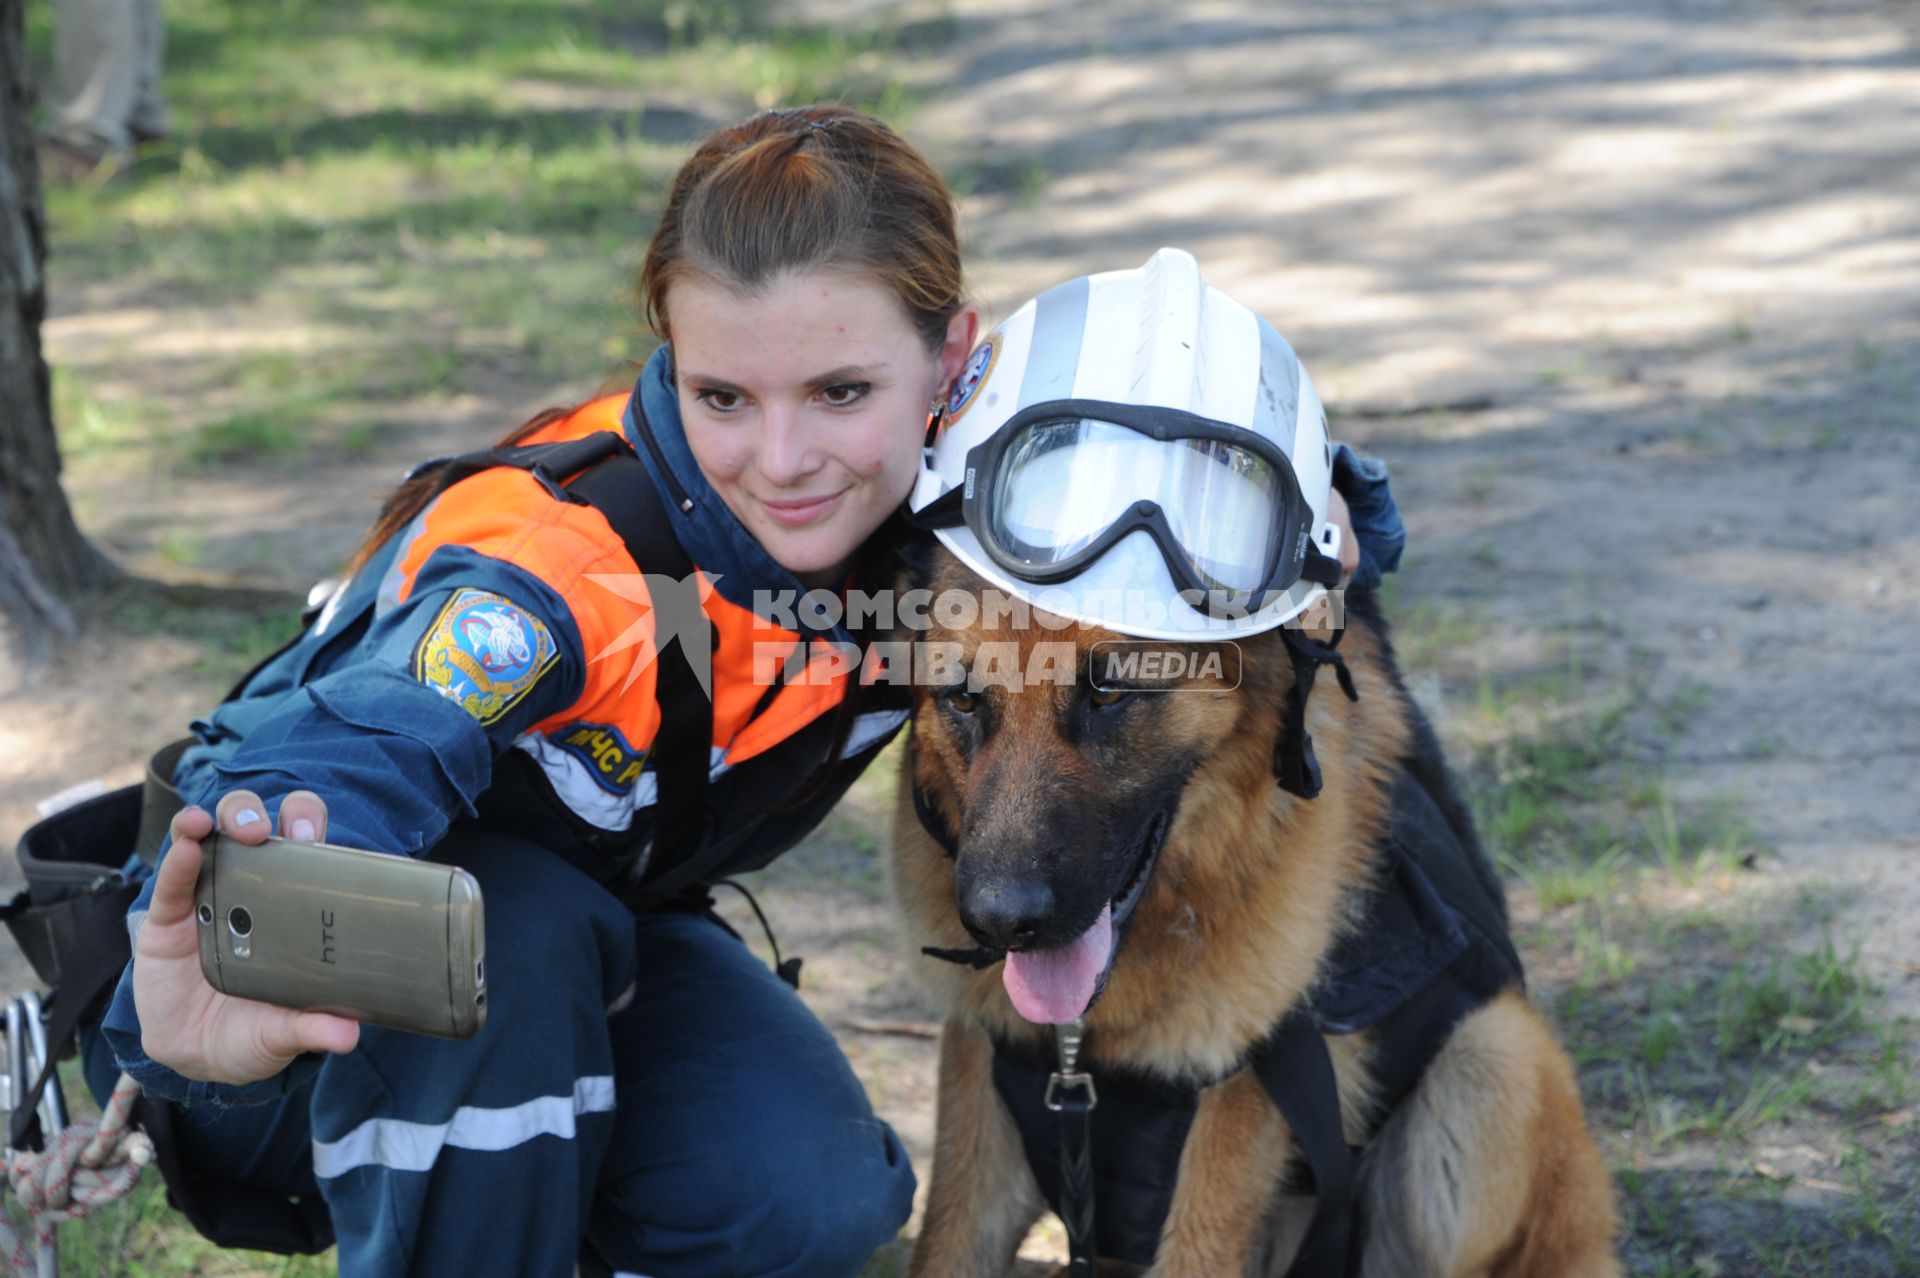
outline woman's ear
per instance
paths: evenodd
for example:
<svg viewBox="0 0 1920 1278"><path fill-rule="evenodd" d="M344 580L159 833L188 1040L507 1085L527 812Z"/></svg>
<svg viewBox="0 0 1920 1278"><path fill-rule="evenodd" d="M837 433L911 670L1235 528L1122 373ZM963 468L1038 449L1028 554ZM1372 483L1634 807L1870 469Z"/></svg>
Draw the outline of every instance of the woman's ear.
<svg viewBox="0 0 1920 1278"><path fill-rule="evenodd" d="M982 311L975 302L965 302L950 319L946 339L940 354L940 368L941 380L936 393L943 399L960 373L977 342Z"/></svg>

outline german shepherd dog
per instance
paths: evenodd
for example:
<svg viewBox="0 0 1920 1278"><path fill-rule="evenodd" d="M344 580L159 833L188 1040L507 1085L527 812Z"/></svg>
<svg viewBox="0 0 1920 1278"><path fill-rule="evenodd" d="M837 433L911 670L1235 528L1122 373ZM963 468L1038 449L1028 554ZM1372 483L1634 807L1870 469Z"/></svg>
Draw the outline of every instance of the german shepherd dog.
<svg viewBox="0 0 1920 1278"><path fill-rule="evenodd" d="M1070 684L917 686L891 845L895 885L913 941L978 956L974 967L925 962L948 1008L941 1041L935 1163L911 1272L919 1278L1003 1275L1045 1202L1012 1111L995 1084L996 1049L1052 1054L1052 1022L1084 1014L1083 1069L1199 1088L1148 1273L1157 1278L1287 1274L1314 1206L1298 1189L1294 1133L1246 1061L1271 1028L1324 984L1327 959L1366 919L1360 902L1382 870L1395 785L1413 776L1436 793L1438 809L1505 922L1505 904L1427 724L1400 682L1385 625L1366 592L1349 592L1342 654L1359 696L1351 701L1323 674L1305 715L1325 787L1309 801L1276 786L1272 759L1293 683L1293 648L1277 630L1240 642L1240 670L1170 681L1167 693L1094 686L1085 676L1089 649L1120 636L1089 627L1012 626L1004 612L913 637L957 646L969 670L989 641L1028 658L1042 642L1070 641L1080 665ZM1429 1064L1389 1112L1382 1112L1372 1030L1325 1035L1346 1144L1362 1149L1353 1180L1359 1271L1370 1278L1616 1276L1614 1203L1606 1170L1586 1129L1570 1061L1514 979L1444 1029ZM985 595L986 583L931 544L909 553L902 586Z"/></svg>

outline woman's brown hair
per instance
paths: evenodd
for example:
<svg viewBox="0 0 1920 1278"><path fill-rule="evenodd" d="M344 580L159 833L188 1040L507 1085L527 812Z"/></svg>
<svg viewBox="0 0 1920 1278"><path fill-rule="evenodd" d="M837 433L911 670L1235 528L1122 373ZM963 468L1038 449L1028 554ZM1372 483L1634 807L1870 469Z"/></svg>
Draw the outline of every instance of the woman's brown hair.
<svg viewBox="0 0 1920 1278"><path fill-rule="evenodd" d="M840 105L822 104L765 112L712 134L677 173L639 273L638 290L648 325L664 341L671 341L670 300L674 282L694 273L752 293L790 271L843 270L874 278L895 294L930 352L944 346L950 321L965 303L956 209L951 189L923 157L882 121ZM349 575L418 514L433 496L436 476L431 470L398 486L346 568ZM854 565L854 585L872 592L889 586L892 535L885 531L864 545ZM826 784L862 697L844 698L828 763L792 802L804 803ZM514 445L578 409L548 408L506 434L498 444Z"/></svg>
<svg viewBox="0 0 1920 1278"><path fill-rule="evenodd" d="M949 322L964 300L955 206L951 192L927 161L884 123L843 106L817 105L763 113L712 135L678 172L641 269L640 288L649 325L664 340L670 340L670 295L674 280L693 272L748 291L760 290L786 271L848 268L880 281L898 297L930 351L943 346Z"/></svg>

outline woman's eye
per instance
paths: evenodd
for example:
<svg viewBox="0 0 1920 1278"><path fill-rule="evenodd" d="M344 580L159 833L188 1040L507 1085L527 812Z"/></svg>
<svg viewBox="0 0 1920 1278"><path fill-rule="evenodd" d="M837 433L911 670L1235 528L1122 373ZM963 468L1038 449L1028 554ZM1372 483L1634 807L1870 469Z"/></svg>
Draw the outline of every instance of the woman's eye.
<svg viewBox="0 0 1920 1278"><path fill-rule="evenodd" d="M723 412L728 412L738 407L740 399L736 392L712 388L696 391L696 400L708 408Z"/></svg>
<svg viewBox="0 0 1920 1278"><path fill-rule="evenodd" d="M835 407L847 407L857 402L871 390L871 384L862 382L838 384L824 388L821 394L823 400L829 405Z"/></svg>

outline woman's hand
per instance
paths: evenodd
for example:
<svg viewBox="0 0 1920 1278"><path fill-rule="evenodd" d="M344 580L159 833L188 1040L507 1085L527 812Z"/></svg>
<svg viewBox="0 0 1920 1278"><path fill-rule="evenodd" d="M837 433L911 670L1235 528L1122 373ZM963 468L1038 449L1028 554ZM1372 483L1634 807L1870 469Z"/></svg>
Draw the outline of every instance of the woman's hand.
<svg viewBox="0 0 1920 1278"><path fill-rule="evenodd" d="M1358 568L1360 552L1359 545L1354 532L1347 502L1337 489L1331 489L1327 520L1339 529L1341 536L1339 555L1341 570L1341 586L1346 585Z"/></svg>
<svg viewBox="0 0 1920 1278"><path fill-rule="evenodd" d="M171 822L172 845L159 867L148 913L134 944L133 989L144 1049L150 1058L189 1078L237 1085L277 1075L296 1057L308 1051L347 1052L357 1046L359 1023L326 1013L297 1011L222 994L208 984L200 969L195 894L203 841L212 833L216 821L201 807L188 807ZM246 844L260 844L269 835L264 803L250 791L231 791L219 801L216 819L222 836ZM310 791L295 791L284 799L280 814L283 836L317 842L325 836L326 810L323 801Z"/></svg>

